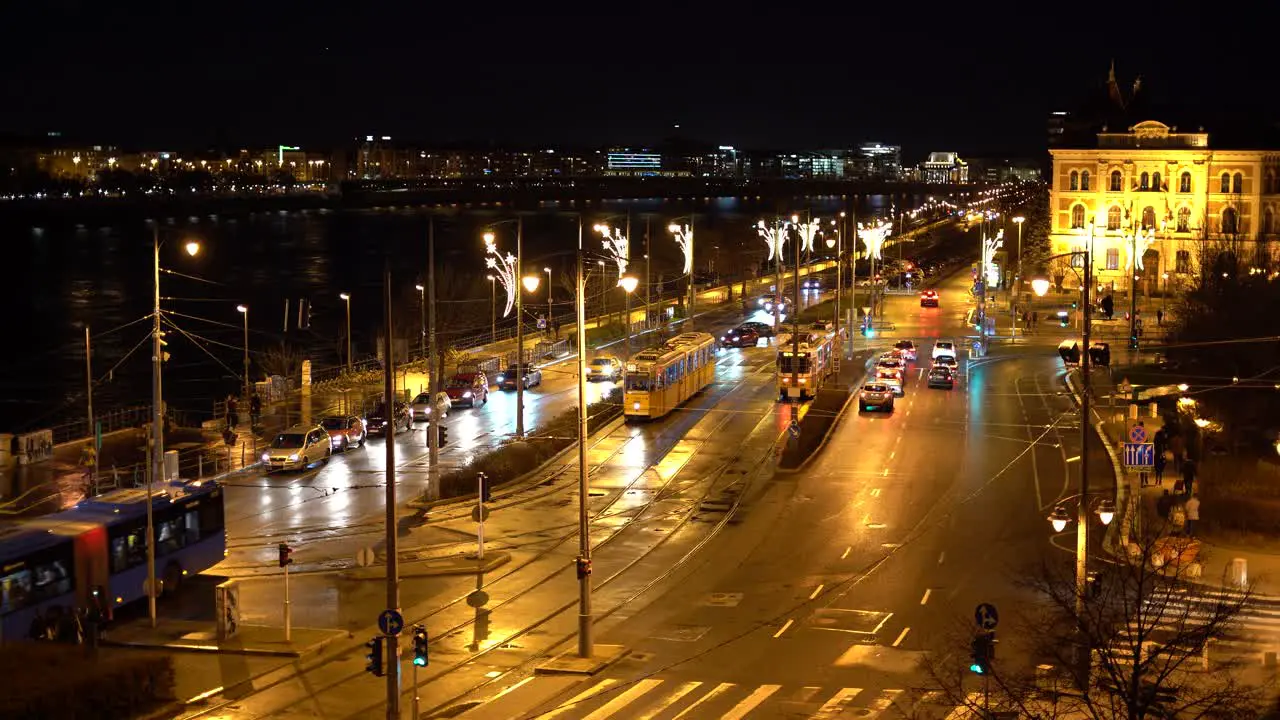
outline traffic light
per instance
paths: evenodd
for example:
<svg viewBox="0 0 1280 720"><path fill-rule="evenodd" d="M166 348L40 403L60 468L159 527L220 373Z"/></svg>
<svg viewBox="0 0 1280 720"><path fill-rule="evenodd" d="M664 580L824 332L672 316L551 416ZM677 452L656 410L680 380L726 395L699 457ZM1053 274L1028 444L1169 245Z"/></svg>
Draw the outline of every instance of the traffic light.
<svg viewBox="0 0 1280 720"><path fill-rule="evenodd" d="M444 447L447 443L447 427L439 423L436 427L438 439L437 446L440 447Z"/></svg>
<svg viewBox="0 0 1280 720"><path fill-rule="evenodd" d="M480 482L481 502L490 502L491 500L492 480L484 473L480 473L479 477Z"/></svg>
<svg viewBox="0 0 1280 720"><path fill-rule="evenodd" d="M292 555L295 550L287 544L282 542L278 544L278 559L279 567L283 568L293 563Z"/></svg>
<svg viewBox="0 0 1280 720"><path fill-rule="evenodd" d="M994 633L986 632L980 632L974 636L971 645L971 664L969 669L976 674L984 675L990 672L991 667L990 663L994 656Z"/></svg>
<svg viewBox="0 0 1280 720"><path fill-rule="evenodd" d="M592 562L589 558L579 557L576 560L576 568L577 578L581 580L590 575L592 571Z"/></svg>
<svg viewBox="0 0 1280 720"><path fill-rule="evenodd" d="M429 664L428 635L426 628L420 625L415 627L413 634L413 650L414 654L413 663L415 666L424 667Z"/></svg>
<svg viewBox="0 0 1280 720"><path fill-rule="evenodd" d="M1132 333L1129 338L1129 349L1139 349L1139 339L1137 333Z"/></svg>
<svg viewBox="0 0 1280 720"><path fill-rule="evenodd" d="M369 649L366 655L366 665L365 670L375 676L380 677L384 676L383 663L383 648L384 636L376 636L364 645Z"/></svg>

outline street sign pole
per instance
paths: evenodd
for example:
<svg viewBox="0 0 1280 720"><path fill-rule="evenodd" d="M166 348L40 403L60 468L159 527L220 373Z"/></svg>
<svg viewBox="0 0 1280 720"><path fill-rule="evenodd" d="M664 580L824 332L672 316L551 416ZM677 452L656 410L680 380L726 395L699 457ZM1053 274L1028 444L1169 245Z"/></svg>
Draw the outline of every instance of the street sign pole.
<svg viewBox="0 0 1280 720"><path fill-rule="evenodd" d="M289 564L284 565L284 634L286 643L291 641L291 609L289 587Z"/></svg>
<svg viewBox="0 0 1280 720"><path fill-rule="evenodd" d="M478 486L476 515L478 526L477 538L478 542L477 559L482 561L484 558L484 518L485 514L484 501L484 491L485 477L483 473L477 475Z"/></svg>
<svg viewBox="0 0 1280 720"><path fill-rule="evenodd" d="M395 466L395 433L394 410L396 401L394 383L392 345L391 337L393 332L391 274L388 262L384 271L384 401L392 417L385 429L386 469L385 506L386 562L386 607L392 612L398 612L399 604L398 552L395 513L397 500ZM390 720L399 720L399 711L401 676L397 627L394 632L387 632L386 651L386 717Z"/></svg>

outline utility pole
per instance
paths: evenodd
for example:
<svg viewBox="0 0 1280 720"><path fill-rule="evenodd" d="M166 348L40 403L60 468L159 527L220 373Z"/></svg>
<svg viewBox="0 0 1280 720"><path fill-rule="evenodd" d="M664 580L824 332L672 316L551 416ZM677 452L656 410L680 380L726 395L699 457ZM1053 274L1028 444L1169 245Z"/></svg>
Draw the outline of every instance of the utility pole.
<svg viewBox="0 0 1280 720"><path fill-rule="evenodd" d="M589 487L589 467L587 461L587 442L589 430L586 395L586 363L585 298L586 290L583 263L583 219L579 213L578 246L576 269L576 327L578 350L577 386L578 398L579 542L579 554L577 560L577 572L579 583L578 652L580 657L591 658L593 651L591 591L590 571L591 555L588 509Z"/></svg>
<svg viewBox="0 0 1280 720"><path fill-rule="evenodd" d="M523 376L525 372L524 363L524 338L523 329L524 323L522 299L523 293L523 267L522 244L523 220L522 216L517 216L517 245L515 274L513 280L514 290L516 294L517 329L517 345L516 418L516 440L524 440L524 385Z"/></svg>
<svg viewBox="0 0 1280 720"><path fill-rule="evenodd" d="M650 329L651 288L650 279L650 273L651 257L650 253L651 215L646 215L645 248L645 276L644 280L645 290L645 313L644 330Z"/></svg>
<svg viewBox="0 0 1280 720"><path fill-rule="evenodd" d="M438 435L437 428L442 419L440 410L436 406L437 395L440 391L440 373L437 360L438 352L436 330L436 290L434 266L434 215L429 224L428 257L428 270L429 356L428 375L431 415L428 422L429 468L430 475L429 484L429 495L434 498L438 490L437 481L439 456Z"/></svg>
<svg viewBox="0 0 1280 720"><path fill-rule="evenodd" d="M386 609L398 612L400 608L399 598L398 555L395 515L397 497L395 463L395 394L391 336L393 328L392 310L391 272L389 266L384 271L384 401L389 415L385 431L386 465L385 509L386 559ZM388 720L399 720L400 676L401 672L398 634L389 634L386 639L387 655L385 664L387 701L386 713Z"/></svg>
<svg viewBox="0 0 1280 720"><path fill-rule="evenodd" d="M624 329L626 337L626 341L624 359L629 360L631 356L632 348L632 325L630 301L631 293L624 290ZM626 244L628 268L628 275L630 270L630 250L632 238L631 212L628 208L626 219L626 236L627 240Z"/></svg>
<svg viewBox="0 0 1280 720"><path fill-rule="evenodd" d="M808 232L808 226L801 232L798 223L793 223L797 231L797 237L794 242L795 248L795 266L792 317L792 331L791 382L789 392L796 393L796 403L800 401L801 394L799 386L799 376L798 372L799 360L800 329L798 320L801 304L800 305L801 292L799 274L802 256L804 232Z"/></svg>
<svg viewBox="0 0 1280 720"><path fill-rule="evenodd" d="M690 212L689 219L689 231L688 236L690 263L689 294L687 318L686 328L692 328L692 324L694 319L696 302L696 260L694 248L695 213ZM781 293L781 287L778 292Z"/></svg>
<svg viewBox="0 0 1280 720"><path fill-rule="evenodd" d="M98 452L100 451L93 406L93 384L91 360L91 350L90 327L86 323L85 330L85 358L88 412L88 431L93 450L90 472L90 482L88 492L89 497L95 495L97 488Z"/></svg>
<svg viewBox="0 0 1280 720"><path fill-rule="evenodd" d="M151 475L147 483L146 498L146 530L145 534L147 575L145 587L148 599L148 610L151 627L157 626L154 518L153 513L153 492L155 483L161 481L164 475L162 376L163 347L161 324L160 297L159 221L153 221L154 280L153 327L152 430L151 453Z"/></svg>
<svg viewBox="0 0 1280 720"><path fill-rule="evenodd" d="M856 194L850 204L849 235L852 243L850 264L851 268L851 300L853 324L857 325L859 307L858 302L856 263L858 259L857 252L859 239L856 215ZM852 356L852 332L854 328L850 327L850 341L846 346L845 358L850 360Z"/></svg>

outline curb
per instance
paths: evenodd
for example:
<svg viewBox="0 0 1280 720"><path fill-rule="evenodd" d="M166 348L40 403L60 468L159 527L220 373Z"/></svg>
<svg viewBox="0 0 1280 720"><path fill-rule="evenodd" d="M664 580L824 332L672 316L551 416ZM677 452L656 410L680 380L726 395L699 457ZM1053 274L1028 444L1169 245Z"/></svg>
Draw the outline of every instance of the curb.
<svg viewBox="0 0 1280 720"><path fill-rule="evenodd" d="M164 651L266 657L298 658L317 651L350 634L344 631L332 630L328 638L316 641L304 647L290 650L276 650L248 647L232 648L191 643L187 644L156 644L141 642L122 642L105 639L101 641L101 646L152 651Z"/></svg>
<svg viewBox="0 0 1280 720"><path fill-rule="evenodd" d="M850 403L858 397L858 390L865 381L870 371L869 367L875 356L874 351L865 363L861 379L853 385L837 416L836 421L831 424L820 443L809 456L796 467L788 469L778 467L774 468L774 474L794 474L801 471L816 457L820 455L827 445L835 431L844 420Z"/></svg>
<svg viewBox="0 0 1280 720"><path fill-rule="evenodd" d="M1106 434L1102 420L1090 423L1100 440L1112 463L1117 508L1129 508L1128 484L1120 481L1125 475L1114 445ZM1121 556L1116 538L1122 526L1131 519L1127 514L1121 517L1121 522L1113 522L1108 525L1103 538L1103 550L1114 558ZM1068 372L1064 380L1077 407L1081 406L1080 391L1073 379L1074 375ZM1088 422L1088 418L1081 417L1081 423ZM1081 457L1081 463L1087 462L1087 458Z"/></svg>

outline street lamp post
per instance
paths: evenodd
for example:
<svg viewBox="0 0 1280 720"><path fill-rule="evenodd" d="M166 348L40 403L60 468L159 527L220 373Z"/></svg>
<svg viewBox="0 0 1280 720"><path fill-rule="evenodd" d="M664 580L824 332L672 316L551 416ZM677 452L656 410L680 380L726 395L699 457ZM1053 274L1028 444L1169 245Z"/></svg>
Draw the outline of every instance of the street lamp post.
<svg viewBox="0 0 1280 720"><path fill-rule="evenodd" d="M546 318L546 333L549 339L552 337L553 317L553 299L552 276L552 269L549 267L544 267L543 269L547 276L547 294L548 312Z"/></svg>
<svg viewBox="0 0 1280 720"><path fill-rule="evenodd" d="M523 217L517 217L516 254L501 255L497 249L495 242L496 237L494 231L486 231L483 235L486 251L486 267L495 271L498 280L502 281L507 294L506 314L510 312L514 303L516 315L517 372L523 376L516 383L516 438L519 440L524 438L523 396L524 386L523 377L525 362L523 323L523 303L521 286L528 292L533 293L538 287L540 280L538 275L522 276L522 259Z"/></svg>
<svg viewBox="0 0 1280 720"><path fill-rule="evenodd" d="M343 292L338 295L346 304L346 308L347 360L347 370L349 374L353 371L352 356L351 321L350 306L350 294Z"/></svg>
<svg viewBox="0 0 1280 720"><path fill-rule="evenodd" d="M419 292L420 306L420 353L426 361L426 302L425 293L426 289L423 284L416 284L415 289Z"/></svg>
<svg viewBox="0 0 1280 720"><path fill-rule="evenodd" d="M586 395L586 321L585 300L586 290L583 251L583 218L578 214L578 250L576 260L575 306L577 351L578 447L579 499L579 549L576 566L579 589L578 636L578 655L583 658L590 658L593 653L590 569L591 565L591 552L588 509L589 485L589 466L587 460L587 440L589 432Z"/></svg>
<svg viewBox="0 0 1280 720"><path fill-rule="evenodd" d="M250 395L249 366L250 366L248 336L248 306L243 304L237 305L237 311L243 315L243 373L244 395L245 401L248 402Z"/></svg>
<svg viewBox="0 0 1280 720"><path fill-rule="evenodd" d="M496 277L490 273L487 277L491 284L491 342L496 342Z"/></svg>
<svg viewBox="0 0 1280 720"><path fill-rule="evenodd" d="M1021 216L1016 216L1011 219L1017 225L1018 235L1016 268L1012 292L1010 293L1011 329L1011 339L1016 340L1017 328L1017 316L1016 309L1018 292L1021 286L1022 258L1021 248L1023 223L1025 222L1025 217Z"/></svg>

